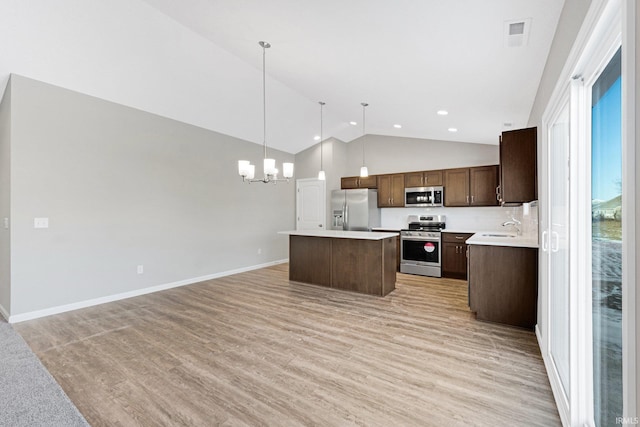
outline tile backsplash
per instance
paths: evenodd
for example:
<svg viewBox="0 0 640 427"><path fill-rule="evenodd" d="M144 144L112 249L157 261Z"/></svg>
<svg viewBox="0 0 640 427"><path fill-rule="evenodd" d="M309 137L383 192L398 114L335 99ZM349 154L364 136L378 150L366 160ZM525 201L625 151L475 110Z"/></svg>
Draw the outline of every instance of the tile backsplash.
<svg viewBox="0 0 640 427"><path fill-rule="evenodd" d="M446 215L447 230L462 232L501 231L516 231L512 226L502 226L503 223L514 218L522 223L521 228L523 235L536 236L538 231L538 213L537 201L521 206L507 207L469 207L455 208L451 207L417 208L381 208L381 227L396 229L407 228L407 216L412 215Z"/></svg>

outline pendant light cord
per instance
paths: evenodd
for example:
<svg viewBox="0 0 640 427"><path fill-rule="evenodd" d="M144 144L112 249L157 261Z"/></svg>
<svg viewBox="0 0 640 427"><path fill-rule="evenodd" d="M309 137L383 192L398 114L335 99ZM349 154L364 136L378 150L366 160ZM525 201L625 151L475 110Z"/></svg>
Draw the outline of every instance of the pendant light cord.
<svg viewBox="0 0 640 427"><path fill-rule="evenodd" d="M261 43L263 50L263 136L264 156L265 160L267 157L266 134L266 59L265 61L266 53L266 48L271 46L267 43Z"/></svg>
<svg viewBox="0 0 640 427"><path fill-rule="evenodd" d="M321 101L319 103L321 107L320 110L320 140L321 160L321 164L320 169L322 172L323 168L323 107L325 103Z"/></svg>
<svg viewBox="0 0 640 427"><path fill-rule="evenodd" d="M363 102L361 104L363 108L363 126L362 124L363 132L362 152L362 164L364 167L366 163L365 160L365 140L364 138L366 134L365 131L365 109L368 105L369 104Z"/></svg>

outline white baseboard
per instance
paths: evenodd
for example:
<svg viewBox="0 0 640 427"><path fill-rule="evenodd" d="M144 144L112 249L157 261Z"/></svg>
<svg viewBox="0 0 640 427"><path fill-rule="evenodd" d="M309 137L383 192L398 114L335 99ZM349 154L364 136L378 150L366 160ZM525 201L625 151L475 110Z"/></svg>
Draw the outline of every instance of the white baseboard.
<svg viewBox="0 0 640 427"><path fill-rule="evenodd" d="M9 317L8 309L7 311L1 303L0 305L0 314L5 320L9 321Z"/></svg>
<svg viewBox="0 0 640 427"><path fill-rule="evenodd" d="M287 263L289 259L283 259L262 264L216 273L209 275L193 278L183 280L136 290L102 297L49 308L15 315L9 315L0 305L0 311L5 317L9 323L16 323L79 309L120 300L156 292L218 278L285 263Z"/></svg>

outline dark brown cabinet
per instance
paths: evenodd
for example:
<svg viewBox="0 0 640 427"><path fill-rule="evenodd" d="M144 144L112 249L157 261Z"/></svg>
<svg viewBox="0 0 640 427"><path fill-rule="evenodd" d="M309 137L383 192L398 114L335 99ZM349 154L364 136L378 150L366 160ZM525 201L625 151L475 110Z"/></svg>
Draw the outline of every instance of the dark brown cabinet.
<svg viewBox="0 0 640 427"><path fill-rule="evenodd" d="M399 232L398 230L386 229L377 229L374 231L381 232L389 232L398 233L398 235L396 239L396 271L400 273L401 252L401 245Z"/></svg>
<svg viewBox="0 0 640 427"><path fill-rule="evenodd" d="M378 207L404 207L404 196L405 180L404 174L389 174L385 175L377 175L378 201Z"/></svg>
<svg viewBox="0 0 640 427"><path fill-rule="evenodd" d="M395 289L396 277L396 239L392 237L377 240L297 235L289 235L289 253L291 254L289 262L289 280L382 296L386 295Z"/></svg>
<svg viewBox="0 0 640 427"><path fill-rule="evenodd" d="M495 206L499 204L496 198L496 188L498 184L498 165L455 169L449 169L444 171L444 205L452 207L459 206Z"/></svg>
<svg viewBox="0 0 640 427"><path fill-rule="evenodd" d="M500 141L500 183L498 199L501 204L519 204L537 200L537 127L503 132Z"/></svg>
<svg viewBox="0 0 640 427"><path fill-rule="evenodd" d="M439 186L443 185L443 170L435 170L433 171L425 171L417 172L405 173L405 186L409 188L410 187L418 187Z"/></svg>
<svg viewBox="0 0 640 427"><path fill-rule="evenodd" d="M377 189L377 177L374 175L367 177L341 177L341 189L351 189L364 188Z"/></svg>
<svg viewBox="0 0 640 427"><path fill-rule="evenodd" d="M444 232L442 235L442 277L467 280L467 249L466 240L473 235L470 233L454 233Z"/></svg>
<svg viewBox="0 0 640 427"><path fill-rule="evenodd" d="M498 246L468 245L468 251L469 275L468 280L470 309L475 312L477 319L533 329L536 323L537 311L538 250L534 248Z"/></svg>
<svg viewBox="0 0 640 427"><path fill-rule="evenodd" d="M459 169L450 169L444 171L444 205L453 207L458 206L469 206L469 168L463 168Z"/></svg>
<svg viewBox="0 0 640 427"><path fill-rule="evenodd" d="M470 168L470 206L495 206L499 204L496 198L496 188L498 184L498 166L486 166L484 167L478 167Z"/></svg>

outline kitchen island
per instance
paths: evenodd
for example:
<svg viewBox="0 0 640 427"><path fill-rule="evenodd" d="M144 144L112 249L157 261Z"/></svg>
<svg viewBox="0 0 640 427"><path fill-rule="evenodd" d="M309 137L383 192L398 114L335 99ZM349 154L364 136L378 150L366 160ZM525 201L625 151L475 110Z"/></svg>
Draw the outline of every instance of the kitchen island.
<svg viewBox="0 0 640 427"><path fill-rule="evenodd" d="M397 233L331 230L302 230L298 231L285 231L278 233L289 235L289 280L382 296L386 295L395 289L396 269Z"/></svg>

